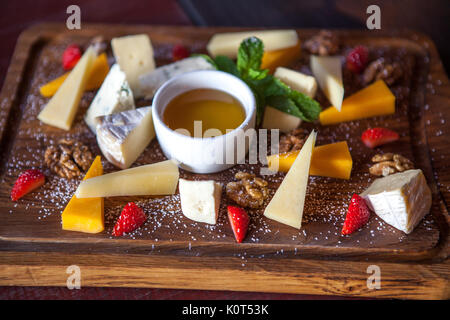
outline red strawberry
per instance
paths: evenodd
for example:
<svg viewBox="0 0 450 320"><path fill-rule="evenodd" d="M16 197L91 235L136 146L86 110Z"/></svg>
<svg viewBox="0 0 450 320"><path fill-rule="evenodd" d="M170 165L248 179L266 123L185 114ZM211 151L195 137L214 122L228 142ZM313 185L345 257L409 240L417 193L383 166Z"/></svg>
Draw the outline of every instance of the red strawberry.
<svg viewBox="0 0 450 320"><path fill-rule="evenodd" d="M41 186L45 183L45 177L43 173L39 170L35 169L29 169L20 175L16 181L11 192L11 197L12 201L16 201L28 193Z"/></svg>
<svg viewBox="0 0 450 320"><path fill-rule="evenodd" d="M370 216L370 212L363 198L356 194L354 194L351 199L348 209L346 217L341 233L343 235L347 235L352 233L357 230L361 227L368 222Z"/></svg>
<svg viewBox="0 0 450 320"><path fill-rule="evenodd" d="M177 61L189 57L190 53L189 49L182 45L175 45L172 50L172 57L173 61Z"/></svg>
<svg viewBox="0 0 450 320"><path fill-rule="evenodd" d="M346 60L346 64L348 69L354 73L359 73L363 71L368 62L369 54L369 52L367 48L363 46L357 46L347 55Z"/></svg>
<svg viewBox="0 0 450 320"><path fill-rule="evenodd" d="M81 50L79 46L75 44L72 44L66 48L62 56L62 62L64 70L71 70L77 63L80 59L82 55Z"/></svg>
<svg viewBox="0 0 450 320"><path fill-rule="evenodd" d="M395 141L399 139L399 134L394 131L385 128L381 128L379 127L377 128L372 128L368 129L362 134L361 138L365 145L370 148L374 148L381 145Z"/></svg>
<svg viewBox="0 0 450 320"><path fill-rule="evenodd" d="M116 223L112 234L115 236L120 236L124 234L133 231L139 227L145 222L147 218L145 214L142 209L138 207L134 202L129 202L123 209L119 218Z"/></svg>
<svg viewBox="0 0 450 320"><path fill-rule="evenodd" d="M229 220L237 242L241 243L245 237L247 232L250 219L248 215L244 209L238 207L232 206L228 206L227 208Z"/></svg>

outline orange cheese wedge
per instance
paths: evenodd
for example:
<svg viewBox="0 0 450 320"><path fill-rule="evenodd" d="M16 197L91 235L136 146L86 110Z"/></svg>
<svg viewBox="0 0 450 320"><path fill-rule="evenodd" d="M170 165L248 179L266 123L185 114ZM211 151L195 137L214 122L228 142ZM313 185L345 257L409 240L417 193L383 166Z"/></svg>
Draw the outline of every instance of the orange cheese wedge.
<svg viewBox="0 0 450 320"><path fill-rule="evenodd" d="M78 198L74 195L67 205L62 214L62 229L65 230L82 232L87 233L98 233L104 230L104 198ZM101 157L97 155L91 166L83 180L102 175L103 173L103 167L101 161Z"/></svg>
<svg viewBox="0 0 450 320"><path fill-rule="evenodd" d="M366 118L376 116L387 115L395 113L395 97L383 80L379 80L374 83L348 97L343 101L340 113L335 107L330 107L320 113L320 123L323 125L327 125Z"/></svg>
<svg viewBox="0 0 450 320"><path fill-rule="evenodd" d="M272 74L277 67L281 67L290 65L292 63L296 60L300 58L301 50L300 42L298 40L297 45L290 47L282 49L264 52L261 65L261 69L269 69Z"/></svg>
<svg viewBox="0 0 450 320"><path fill-rule="evenodd" d="M106 53L102 53L94 60L90 74L87 80L86 87L86 91L97 89L101 86L105 78L109 71L109 67ZM69 74L71 72L68 72L40 87L40 92L43 97L51 97L55 94L58 89L62 84Z"/></svg>
<svg viewBox="0 0 450 320"><path fill-rule="evenodd" d="M352 158L346 141L339 142L315 147L312 156L309 174L311 175L345 179L350 179L352 167ZM275 171L288 172L298 155L300 151L294 151L281 154L277 154L269 156L267 158L269 169Z"/></svg>

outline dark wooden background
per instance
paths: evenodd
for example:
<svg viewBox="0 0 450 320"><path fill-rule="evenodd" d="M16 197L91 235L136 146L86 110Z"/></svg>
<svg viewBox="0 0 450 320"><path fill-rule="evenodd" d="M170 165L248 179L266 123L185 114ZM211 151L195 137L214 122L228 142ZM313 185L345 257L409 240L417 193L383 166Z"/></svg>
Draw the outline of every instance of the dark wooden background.
<svg viewBox="0 0 450 320"><path fill-rule="evenodd" d="M81 1L53 0L20 0L1 0L0 5L0 38L2 42L0 53L0 86L2 86L16 41L20 33L31 25L42 22L59 22L64 23L67 17L66 8L73 3L81 7L81 22L88 22L169 25L232 26L287 27L304 28L365 28L367 5L376 4L381 8L382 29L405 28L417 30L427 34L435 41L447 71L450 67L450 45L448 41L450 6L449 0L386 0L382 1L364 0L316 0L312 1L290 0L154 0L85 0ZM69 290L65 288L37 287L0 287L0 299L224 299L228 300L243 299L335 299L340 297L260 293L157 289L113 288L84 288L80 290Z"/></svg>

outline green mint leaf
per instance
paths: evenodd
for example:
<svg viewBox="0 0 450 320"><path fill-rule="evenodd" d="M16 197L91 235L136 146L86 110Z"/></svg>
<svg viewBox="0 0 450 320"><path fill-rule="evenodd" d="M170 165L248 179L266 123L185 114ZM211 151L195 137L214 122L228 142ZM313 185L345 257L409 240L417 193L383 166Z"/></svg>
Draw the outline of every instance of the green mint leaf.
<svg viewBox="0 0 450 320"><path fill-rule="evenodd" d="M321 107L319 103L315 100L311 98L300 92L294 90L290 90L289 98L293 100L296 105L303 115L304 116L302 119L310 122L318 119L319 115L321 111Z"/></svg>
<svg viewBox="0 0 450 320"><path fill-rule="evenodd" d="M268 76L267 86L265 89L265 95L268 96L284 95L288 95L291 90L289 87L280 80L270 75L270 79Z"/></svg>
<svg viewBox="0 0 450 320"><path fill-rule="evenodd" d="M263 42L259 39L255 37L249 37L241 42L240 46L238 50L237 61L237 68L243 78L247 77L249 69L258 70L260 69L262 59L264 51L264 47Z"/></svg>
<svg viewBox="0 0 450 320"><path fill-rule="evenodd" d="M233 60L228 57L218 55L214 60L218 70L226 72L231 74L237 77L240 77L240 74Z"/></svg>
<svg viewBox="0 0 450 320"><path fill-rule="evenodd" d="M255 80L259 80L263 79L267 77L269 71L268 69L264 70L261 70L249 69L247 73L249 78Z"/></svg>
<svg viewBox="0 0 450 320"><path fill-rule="evenodd" d="M299 109L293 100L284 95L275 95L267 98L266 101L268 105L281 111L294 116L305 120L305 116L303 114Z"/></svg>

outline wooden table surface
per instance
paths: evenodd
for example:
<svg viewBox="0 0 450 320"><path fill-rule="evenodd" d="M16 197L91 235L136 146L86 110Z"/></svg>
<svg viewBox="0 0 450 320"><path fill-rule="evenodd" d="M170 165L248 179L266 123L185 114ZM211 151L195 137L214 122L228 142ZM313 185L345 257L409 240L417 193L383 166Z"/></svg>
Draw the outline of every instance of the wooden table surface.
<svg viewBox="0 0 450 320"><path fill-rule="evenodd" d="M91 22L137 24L180 25L229 25L244 26L246 20L248 26L257 25L263 26L272 25L299 27L350 27L357 27L361 25L361 18L354 18L362 13L358 10L355 15L356 6L352 5L343 8L337 8L342 12L346 12L346 19L335 20L334 24L325 26L323 20L314 25L313 21L306 19L306 25L301 25L293 23L295 16L290 10L296 1L288 1L278 10L274 10L275 1L267 1L266 7L273 12L271 20L258 20L256 16L251 16L247 21L244 17L232 14L237 10L225 5L223 10L200 1L168 0L163 1L151 0L144 1L130 0L126 1L118 0L84 0L76 2L81 8L81 22ZM186 290L123 288L84 288L80 290L69 290L65 288L45 287L0 287L0 299L221 299L228 300L251 299L263 300L270 299L337 299L341 297L263 293ZM42 22L65 22L67 17L66 8L75 2L66 0L39 1L39 6L35 5L36 1L25 0L19 1L8 0L2 2L2 18L0 22L0 34L2 41L2 49L0 53L0 86L2 86L16 41L20 33L31 25ZM382 14L398 12L398 7L392 8L392 1L385 1L390 3L391 7ZM291 12L287 20L280 20L279 14L285 12ZM448 53L448 45L443 47L444 55L444 64L449 62L445 58ZM322 5L335 2L330 0L320 1ZM308 10L318 10L313 6L309 6ZM211 12L210 17L204 12Z"/></svg>

